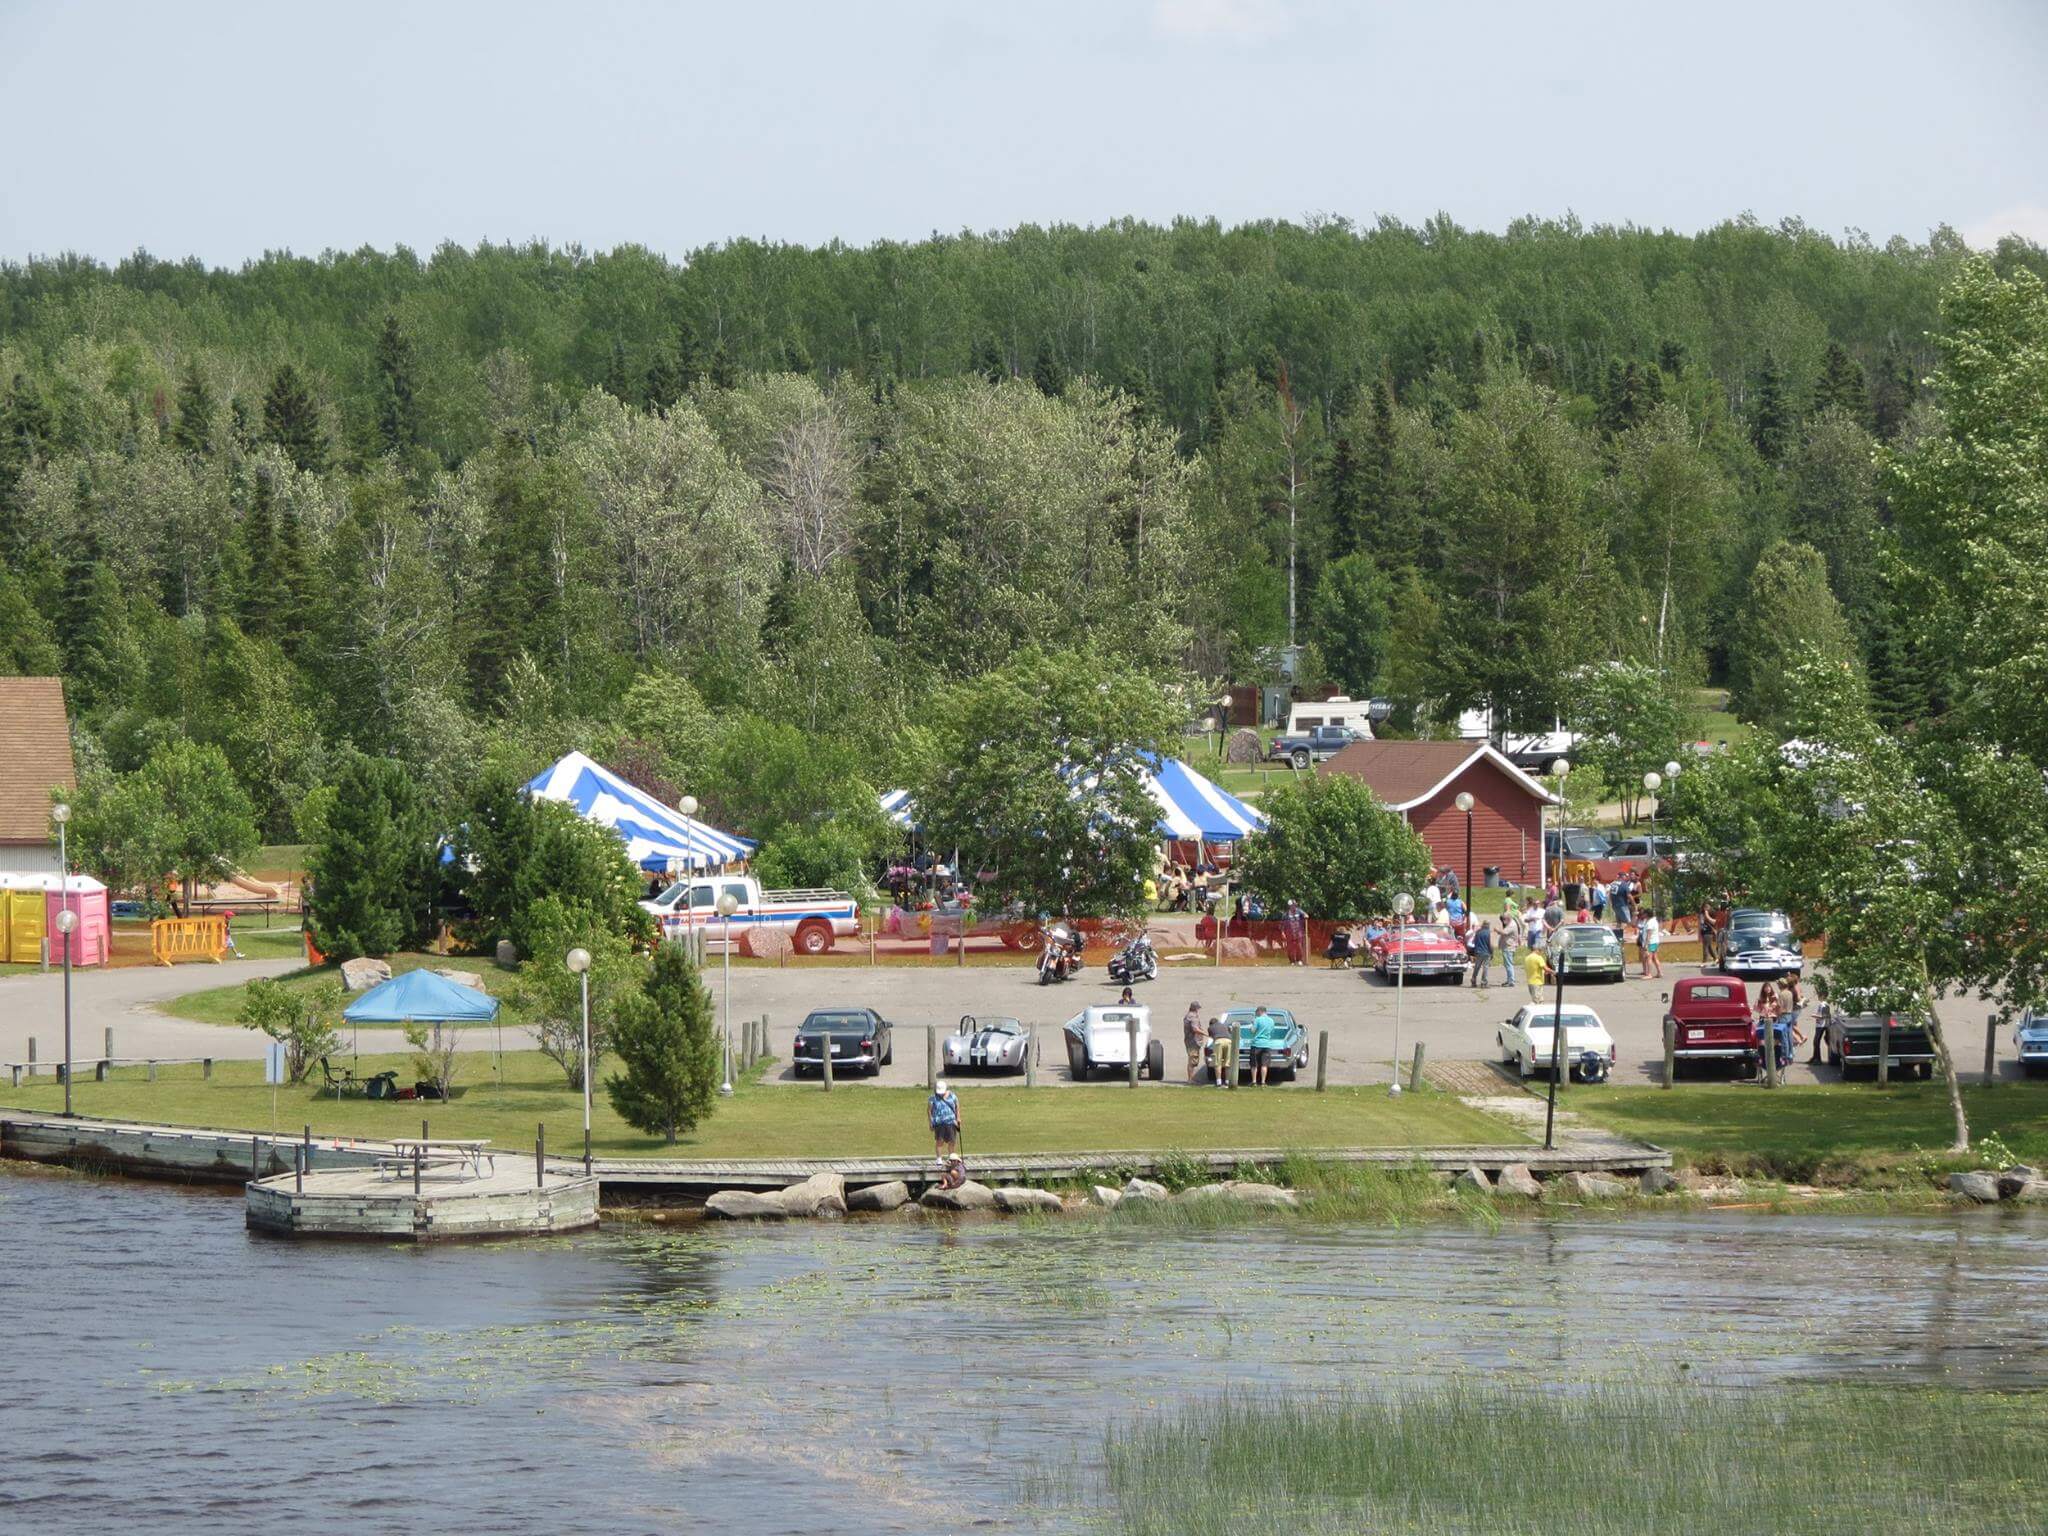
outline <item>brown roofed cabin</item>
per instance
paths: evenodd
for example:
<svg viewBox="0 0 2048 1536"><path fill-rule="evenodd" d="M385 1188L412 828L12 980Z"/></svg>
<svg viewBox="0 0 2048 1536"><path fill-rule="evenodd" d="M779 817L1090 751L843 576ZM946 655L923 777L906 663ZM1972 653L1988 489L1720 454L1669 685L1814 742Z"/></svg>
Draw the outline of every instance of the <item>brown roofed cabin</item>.
<svg viewBox="0 0 2048 1536"><path fill-rule="evenodd" d="M1485 741L1374 741L1356 742L1331 756L1318 771L1359 778L1422 837L1436 866L1456 870L1461 884L1471 888L1483 883L1485 869L1496 867L1503 882L1539 886L1545 879L1543 828L1544 807L1555 803L1555 796ZM1471 816L1470 870L1467 866L1467 816L1454 804L1460 792L1469 792L1475 801Z"/></svg>
<svg viewBox="0 0 2048 1536"><path fill-rule="evenodd" d="M62 682L57 677L0 677L0 873L59 874L57 838L50 817L52 788L77 788Z"/></svg>

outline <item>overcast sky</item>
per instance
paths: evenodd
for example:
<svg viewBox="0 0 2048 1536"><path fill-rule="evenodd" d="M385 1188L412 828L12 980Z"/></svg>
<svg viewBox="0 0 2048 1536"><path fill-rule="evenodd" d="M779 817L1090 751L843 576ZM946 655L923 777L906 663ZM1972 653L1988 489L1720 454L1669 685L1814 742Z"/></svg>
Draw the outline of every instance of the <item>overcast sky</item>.
<svg viewBox="0 0 2048 1536"><path fill-rule="evenodd" d="M541 238L599 249L632 240L671 254L742 234L809 243L1138 216L1425 218L1442 209L1462 224L1496 229L1525 212L1694 230L1740 213L1917 239L1946 222L1981 244L2012 227L2048 244L2048 5L2037 0L1661 3L1346 4L1331 0L724 0L724 4L276 3L0 0L0 257L79 251L114 260L136 249L230 265L264 252Z"/></svg>

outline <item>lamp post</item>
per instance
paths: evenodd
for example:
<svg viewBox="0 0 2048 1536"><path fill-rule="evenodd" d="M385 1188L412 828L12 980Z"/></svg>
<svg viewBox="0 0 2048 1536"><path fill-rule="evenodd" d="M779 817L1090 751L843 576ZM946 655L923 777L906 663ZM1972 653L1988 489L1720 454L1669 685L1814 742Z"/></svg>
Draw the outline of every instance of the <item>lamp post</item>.
<svg viewBox="0 0 2048 1536"><path fill-rule="evenodd" d="M65 896L56 922L64 943L63 964L64 1037L64 1113L67 1118L73 1114L72 1095L72 934L79 922L72 906L69 885L67 829L72 810L68 804L58 803L52 808L51 817L58 830L60 846L60 888Z"/></svg>
<svg viewBox="0 0 2048 1536"><path fill-rule="evenodd" d="M1563 961L1567 947L1563 929L1563 911L1560 905L1552 904L1545 909L1545 921L1549 931L1545 947L1552 966L1555 990L1551 1071L1546 1112L1545 1149L1554 1148L1554 1122L1560 1075L1564 1069L1562 1004L1564 985Z"/></svg>
<svg viewBox="0 0 2048 1536"><path fill-rule="evenodd" d="M1473 823L1472 818L1475 802L1471 792L1462 791L1455 797L1454 804L1465 815L1465 861L1463 874L1466 906L1469 913L1471 902L1471 893L1475 889L1473 881Z"/></svg>
<svg viewBox="0 0 2048 1536"><path fill-rule="evenodd" d="M581 993L582 1050L581 1063L584 1169L586 1178L591 1174L591 1075L590 1016L588 974L592 960L590 952L580 946L571 949L565 958L566 967L579 977Z"/></svg>
<svg viewBox="0 0 2048 1536"><path fill-rule="evenodd" d="M1400 1077L1400 1033L1406 969L1405 934L1406 922L1414 907L1414 897L1405 891L1395 895L1393 905L1397 920L1397 941L1395 952L1397 963L1395 974L1397 991L1393 1059L1393 1079L1390 1089L1390 1097L1397 1097L1401 1094Z"/></svg>
<svg viewBox="0 0 2048 1536"><path fill-rule="evenodd" d="M696 854L694 828L691 824L699 807L699 802L695 796L686 794L678 801L677 808L684 819L691 840L686 867L695 867L689 861L694 860ZM694 912L692 912L692 921L688 930L691 935L693 961L701 968L704 955L704 937L694 920Z"/></svg>
<svg viewBox="0 0 2048 1536"><path fill-rule="evenodd" d="M1557 829L1558 867L1552 877L1561 892L1564 883L1563 870L1565 850L1563 835L1565 828L1565 779L1569 769L1569 762L1560 756L1549 764L1549 773L1558 783L1555 812Z"/></svg>
<svg viewBox="0 0 2048 1536"><path fill-rule="evenodd" d="M723 1096L731 1096L734 1090L732 1041L730 1023L730 965L731 947L729 926L730 918L740 904L732 892L727 891L719 897L717 908L721 917L723 950L723 994L724 1076L720 1091Z"/></svg>

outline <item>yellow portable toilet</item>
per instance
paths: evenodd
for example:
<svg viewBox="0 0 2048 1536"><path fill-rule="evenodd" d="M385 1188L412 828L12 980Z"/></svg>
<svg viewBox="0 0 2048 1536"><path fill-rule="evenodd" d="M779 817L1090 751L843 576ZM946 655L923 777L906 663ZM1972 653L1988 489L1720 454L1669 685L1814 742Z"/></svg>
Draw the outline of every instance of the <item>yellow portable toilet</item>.
<svg viewBox="0 0 2048 1536"><path fill-rule="evenodd" d="M0 901L6 908L6 937L5 958L15 964L37 964L43 959L42 943L46 933L47 894L39 880L27 889L28 880L16 880L0 893Z"/></svg>

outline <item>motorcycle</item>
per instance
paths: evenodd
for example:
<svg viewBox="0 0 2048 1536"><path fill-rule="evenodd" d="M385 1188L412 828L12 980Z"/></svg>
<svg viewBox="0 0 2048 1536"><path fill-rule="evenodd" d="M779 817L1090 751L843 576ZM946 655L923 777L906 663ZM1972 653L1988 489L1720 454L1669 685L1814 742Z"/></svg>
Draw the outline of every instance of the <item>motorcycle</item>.
<svg viewBox="0 0 2048 1536"><path fill-rule="evenodd" d="M1141 933L1130 941L1109 960L1107 969L1110 981L1123 986L1156 978L1158 965L1156 953L1148 937Z"/></svg>
<svg viewBox="0 0 2048 1536"><path fill-rule="evenodd" d="M1079 934L1062 924L1045 930L1043 947L1038 962L1038 980L1040 985L1071 979L1082 967L1081 942Z"/></svg>

